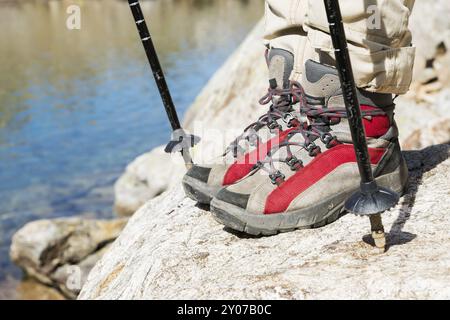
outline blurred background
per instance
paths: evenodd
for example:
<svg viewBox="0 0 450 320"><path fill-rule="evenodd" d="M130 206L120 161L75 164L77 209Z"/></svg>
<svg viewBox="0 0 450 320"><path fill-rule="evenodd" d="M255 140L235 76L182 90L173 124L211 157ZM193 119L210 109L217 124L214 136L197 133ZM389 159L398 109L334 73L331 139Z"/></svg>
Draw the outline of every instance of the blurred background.
<svg viewBox="0 0 450 320"><path fill-rule="evenodd" d="M17 298L57 298L58 296L30 280L21 281L22 272L10 262L8 251L13 233L27 222L36 219L73 216L92 218L109 218L113 216L113 184L129 162L140 154L166 142L170 134L168 122L161 105L127 2L120 0L49 1L41 0L0 0L0 299ZM263 14L263 0L148 0L141 3L171 89L175 103L181 116L211 76L240 43ZM66 29L67 6L75 4L81 7L81 30Z"/></svg>

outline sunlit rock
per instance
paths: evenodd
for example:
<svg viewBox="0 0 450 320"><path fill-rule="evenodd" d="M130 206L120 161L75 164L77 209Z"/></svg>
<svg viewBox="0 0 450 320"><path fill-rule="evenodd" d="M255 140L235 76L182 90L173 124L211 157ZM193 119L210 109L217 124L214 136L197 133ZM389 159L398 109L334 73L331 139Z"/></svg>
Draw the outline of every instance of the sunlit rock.
<svg viewBox="0 0 450 320"><path fill-rule="evenodd" d="M61 218L50 220L39 220L28 223L13 236L10 254L12 261L22 268L26 274L45 284L58 288L68 297L76 297L89 271L105 251L107 246L118 236L126 223L126 219L108 220L89 220L78 218Z"/></svg>

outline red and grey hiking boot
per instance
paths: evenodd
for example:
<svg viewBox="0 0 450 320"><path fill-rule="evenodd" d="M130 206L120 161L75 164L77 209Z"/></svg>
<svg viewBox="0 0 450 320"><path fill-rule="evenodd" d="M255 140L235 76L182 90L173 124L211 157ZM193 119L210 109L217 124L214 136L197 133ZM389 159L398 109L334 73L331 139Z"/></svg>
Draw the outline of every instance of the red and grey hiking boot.
<svg viewBox="0 0 450 320"><path fill-rule="evenodd" d="M220 190L211 202L211 211L217 220L232 229L254 235L270 235L295 229L319 227L335 221L344 211L343 206L346 199L359 188L360 179L337 71L335 68L310 61L305 64L306 70L301 83L307 95L308 106L303 110L307 117L307 121L289 133L285 140L272 148L265 159L258 162L257 166L243 179L234 184ZM398 132L393 117L394 104L391 95L372 93L362 90L358 90L371 161L376 179L380 186L388 187L401 193L407 180L408 171L401 153L398 141Z"/></svg>
<svg viewBox="0 0 450 320"><path fill-rule="evenodd" d="M279 49L270 49L267 58L269 71L270 87L267 94L259 101L263 105L271 104L269 110L246 128L242 134L233 141L222 156L219 163L211 165L195 165L185 175L182 182L187 196L199 202L208 204L221 188L232 184L244 177L251 172L258 161L263 159L269 150L281 140L285 138L292 127L299 123L296 119L300 109L300 104L307 105L302 89L298 83L290 83L289 77L293 68L294 57L290 52Z"/></svg>

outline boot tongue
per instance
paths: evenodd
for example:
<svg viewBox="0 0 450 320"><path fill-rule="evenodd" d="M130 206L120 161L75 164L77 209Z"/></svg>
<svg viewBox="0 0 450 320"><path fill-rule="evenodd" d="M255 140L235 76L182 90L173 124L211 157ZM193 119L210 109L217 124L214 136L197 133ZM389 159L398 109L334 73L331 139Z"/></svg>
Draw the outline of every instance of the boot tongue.
<svg viewBox="0 0 450 320"><path fill-rule="evenodd" d="M305 91L308 100L308 104L325 108L345 108L338 71L335 67L319 63L312 60L305 61L305 71L302 76L301 84ZM333 117L332 115L325 118L321 117L310 117L309 120L317 125L323 123L322 130L325 131L333 130L333 134L338 135L340 142L352 143L347 117ZM371 106L385 110L391 122L392 120L392 107L393 103L391 94L385 94L369 92L357 87L357 92L358 100L361 105Z"/></svg>
<svg viewBox="0 0 450 320"><path fill-rule="evenodd" d="M344 103L342 95L342 91L339 77L337 69L335 67L319 63L312 60L307 60L305 63L305 71L302 76L301 84L304 89L309 101L312 104L321 103L326 107L331 100L333 105L343 107ZM376 93L366 91L358 87L357 92L360 104L375 106L383 108L392 106L393 102L392 95L388 94Z"/></svg>
<svg viewBox="0 0 450 320"><path fill-rule="evenodd" d="M294 60L294 56L288 51L281 49L272 48L269 52L268 58L269 78L269 82L275 82L278 89L289 89L289 78L291 73L293 69Z"/></svg>
<svg viewBox="0 0 450 320"><path fill-rule="evenodd" d="M269 50L268 58L269 80L269 84L271 89L289 89L290 85L289 79L293 68L294 62L294 58L293 54L288 51L281 49L273 48ZM273 97L273 103L275 104L283 97Z"/></svg>
<svg viewBox="0 0 450 320"><path fill-rule="evenodd" d="M312 60L307 60L305 63L305 71L302 76L301 84L303 87L307 96L312 100L311 103L315 105L315 100L324 104L326 104L327 100L334 96L340 96L342 93L340 82L337 69L331 66L321 64Z"/></svg>
<svg viewBox="0 0 450 320"><path fill-rule="evenodd" d="M332 66L319 63L312 60L307 60L304 66L305 68L302 77L301 84L304 88L308 104L312 106L318 106L326 109L331 101L333 106L343 106L342 93L339 77L337 69ZM309 120L317 125L323 125L323 130L328 131L330 125L335 124L341 120L338 118L307 117Z"/></svg>

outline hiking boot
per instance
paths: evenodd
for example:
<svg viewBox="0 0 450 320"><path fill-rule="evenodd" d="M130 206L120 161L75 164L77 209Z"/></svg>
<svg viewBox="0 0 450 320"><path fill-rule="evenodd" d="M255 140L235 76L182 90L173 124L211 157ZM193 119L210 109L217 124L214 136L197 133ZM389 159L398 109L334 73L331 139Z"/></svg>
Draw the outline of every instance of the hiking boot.
<svg viewBox="0 0 450 320"><path fill-rule="evenodd" d="M333 67L320 64L310 60L305 63L305 70L301 84L304 88L309 105L303 110L307 120L288 134L286 139L271 149L264 160L258 162L256 167L243 179L234 184L220 190L211 202L211 211L217 220L230 228L253 235L270 235L295 229L321 227L338 219L344 212L344 201L360 187L360 178L343 99L337 70ZM378 184L401 193L406 183L408 172L398 141L398 132L393 116L394 104L391 95L373 93L362 90L358 90L372 168Z"/></svg>
<svg viewBox="0 0 450 320"><path fill-rule="evenodd" d="M297 118L299 111L300 100L306 103L303 91L299 84L290 82L289 77L293 68L294 58L290 52L279 49L271 49L267 55L267 59L269 71L269 82L270 86L266 95L259 102L263 105L270 105L269 110L246 128L243 133L232 142L220 159L219 163L211 165L195 165L185 174L182 183L187 196L201 203L208 204L215 195L222 187L230 185L244 177L252 171L257 162L265 157L268 151L280 141L285 138L288 132L298 123Z"/></svg>

